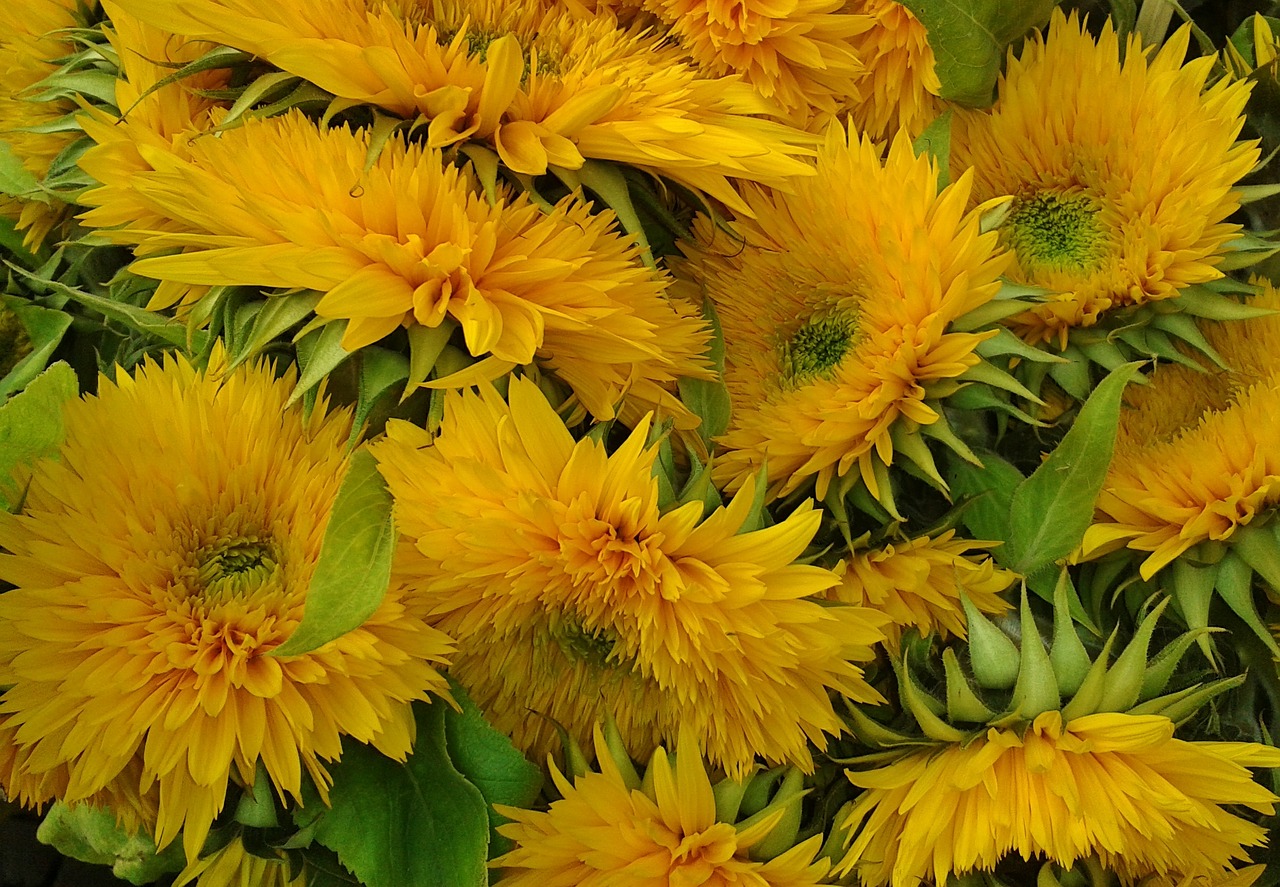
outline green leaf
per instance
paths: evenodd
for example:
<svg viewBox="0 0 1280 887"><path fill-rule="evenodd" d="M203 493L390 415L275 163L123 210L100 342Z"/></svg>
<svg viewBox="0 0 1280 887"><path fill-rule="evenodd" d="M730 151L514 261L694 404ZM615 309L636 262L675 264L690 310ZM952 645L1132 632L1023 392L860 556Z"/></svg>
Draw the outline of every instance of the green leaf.
<svg viewBox="0 0 1280 887"><path fill-rule="evenodd" d="M713 380L681 378L676 381L681 400L691 411L700 417L699 435L708 447L712 447L712 440L726 431L729 425L731 410L731 399L723 380L725 347L723 331L711 299L704 299L702 312L712 331L708 356L716 370L717 378Z"/></svg>
<svg viewBox="0 0 1280 887"><path fill-rule="evenodd" d="M365 428L369 418L375 407L389 392L402 390L410 372L410 360L398 352L374 346L369 346L360 350L360 365L358 383L357 401L349 445L353 445Z"/></svg>
<svg viewBox="0 0 1280 887"><path fill-rule="evenodd" d="M308 652L360 626L380 606L389 583L395 536L392 518L392 498L372 456L365 448L354 454L340 488L325 533L318 562L308 591L302 620L288 640L272 651L270 655L291 656Z"/></svg>
<svg viewBox="0 0 1280 887"><path fill-rule="evenodd" d="M63 312L41 307L19 297L0 296L6 306L13 311L26 330L32 350L13 366L11 370L0 380L0 403L11 394L22 389L46 367L48 360L61 341L72 320L71 316Z"/></svg>
<svg viewBox="0 0 1280 887"><path fill-rule="evenodd" d="M1123 390L1141 364L1129 363L1114 370L1100 383L1082 408L1073 426L1058 446L1029 478L1018 485L1010 502L1008 543L1003 554L1008 566L1026 577L1068 555L1077 547L1093 516L1094 505L1106 475L1113 451Z"/></svg>
<svg viewBox="0 0 1280 887"><path fill-rule="evenodd" d="M1006 47L1031 29L1044 23L1059 0L1034 0L1013 4L1000 0L902 0L902 5L906 6L927 29L929 43L936 57L935 69L941 82L941 97L977 107L989 105Z"/></svg>
<svg viewBox="0 0 1280 887"><path fill-rule="evenodd" d="M490 858L508 850L511 842L497 833L495 828L508 821L493 809L494 804L525 808L531 806L541 790L543 779L541 769L529 761L516 749L508 737L491 726L478 708L458 684L451 682L451 694L461 707L461 711L449 710L445 712L446 745L451 762L480 792L486 802L490 828Z"/></svg>
<svg viewBox="0 0 1280 887"><path fill-rule="evenodd" d="M130 836L116 821L115 814L103 808L80 805L71 808L59 801L53 804L37 831L37 840L52 847L65 856L95 865L110 865L116 877L135 885L148 884L166 874L182 870L185 860L180 841L172 842L163 853L158 854L154 843L144 830Z"/></svg>
<svg viewBox="0 0 1280 887"><path fill-rule="evenodd" d="M916 154L928 153L935 161L938 167L938 189L943 189L949 184L951 123L953 115L952 110L947 110L931 122L913 142L913 149Z"/></svg>
<svg viewBox="0 0 1280 887"><path fill-rule="evenodd" d="M24 494L23 485L16 481L15 473L20 467L30 465L39 459L56 453L65 433L61 405L79 394L77 376L68 364L60 361L54 364L28 384L24 390L0 406L0 507L10 511L20 502Z"/></svg>
<svg viewBox="0 0 1280 887"><path fill-rule="evenodd" d="M981 452L982 467L954 459L949 460L947 480L954 498L957 502L971 499L961 513L961 521L973 538L981 540L1006 540L1009 534L1009 506L1015 490L1026 479L1016 467L995 454ZM1004 564L1003 545L991 551L997 562Z"/></svg>
<svg viewBox="0 0 1280 887"><path fill-rule="evenodd" d="M260 353L266 345L312 313L323 294L312 290L304 290L299 292L269 297L264 301L254 301L237 310L237 320L231 324L237 333L227 344L229 356L229 370L236 367ZM242 313L250 323L241 323L238 318Z"/></svg>
<svg viewBox="0 0 1280 887"><path fill-rule="evenodd" d="M366 745L344 740L341 761L332 767L331 809L324 814L316 833L316 841L336 852L340 862L368 887L486 887L489 825L484 795L455 768L447 752L445 721L447 704L440 702L414 706L418 735L413 753L405 763L395 762Z"/></svg>
<svg viewBox="0 0 1280 887"><path fill-rule="evenodd" d="M301 369L299 380L287 403L291 405L314 388L330 373L350 357L350 353L340 345L348 323L344 319L326 323L318 329L313 329L300 337L296 343L299 364Z"/></svg>
<svg viewBox="0 0 1280 887"><path fill-rule="evenodd" d="M0 139L0 193L23 199L34 199L48 202L48 198L41 192L39 180L25 168L20 158L7 141Z"/></svg>

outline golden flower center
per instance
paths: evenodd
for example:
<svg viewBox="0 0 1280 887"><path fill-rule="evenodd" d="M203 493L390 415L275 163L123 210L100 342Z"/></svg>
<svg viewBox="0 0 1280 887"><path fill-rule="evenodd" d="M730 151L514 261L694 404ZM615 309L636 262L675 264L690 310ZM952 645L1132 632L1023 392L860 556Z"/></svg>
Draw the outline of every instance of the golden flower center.
<svg viewBox="0 0 1280 887"><path fill-rule="evenodd" d="M785 379L794 383L802 383L816 377L829 378L837 366L854 344L858 330L855 316L845 311L811 318L796 330L794 334L779 346L781 368Z"/></svg>
<svg viewBox="0 0 1280 887"><path fill-rule="evenodd" d="M609 629L602 628L592 630L571 619L566 619L552 629L552 635L563 651L569 657L599 668L619 665L625 657L621 651L617 652L618 638L617 634Z"/></svg>
<svg viewBox="0 0 1280 887"><path fill-rule="evenodd" d="M597 517L588 517L560 526L559 542L563 568L575 588L587 585L600 590L602 596L613 599L636 590L647 594L655 589L664 556L658 538L648 537Z"/></svg>
<svg viewBox="0 0 1280 887"><path fill-rule="evenodd" d="M665 848L670 854L669 882L673 884L702 884L711 879L718 870L733 859L738 849L737 833L733 826L727 823L716 823L704 830L685 835L669 829L659 823L654 823L649 834L657 844Z"/></svg>
<svg viewBox="0 0 1280 887"><path fill-rule="evenodd" d="M1104 233L1098 219L1100 208L1092 198L1085 194L1058 194L1050 192L1040 192L1030 197L1017 200L1005 226L1007 244L1016 252L1019 262L1025 271L1066 271L1091 268L1102 258L1105 245Z"/></svg>

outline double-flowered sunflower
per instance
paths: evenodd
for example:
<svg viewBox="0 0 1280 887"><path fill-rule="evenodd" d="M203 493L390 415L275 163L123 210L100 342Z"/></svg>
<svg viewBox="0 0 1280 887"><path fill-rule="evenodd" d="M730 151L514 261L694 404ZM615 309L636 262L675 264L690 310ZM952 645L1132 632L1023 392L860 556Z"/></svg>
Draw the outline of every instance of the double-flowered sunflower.
<svg viewBox="0 0 1280 887"><path fill-rule="evenodd" d="M1254 523L1264 525L1280 498L1280 313L1205 326L1206 339L1229 369L1161 365L1150 375L1149 383L1126 393L1127 408L1121 414L1114 456L1097 503L1094 524L1084 536L1083 553L1090 558L1126 546L1142 557L1141 575L1148 579L1202 543L1275 545L1272 523L1256 537ZM1254 308L1280 310L1280 295L1270 283L1261 283L1261 294L1250 302Z"/></svg>
<svg viewBox="0 0 1280 887"><path fill-rule="evenodd" d="M668 278L643 266L632 241L617 232L612 212L591 213L588 205L568 196L547 214L526 197L502 192L489 201L470 170L445 161L439 151L394 138L369 162L369 129L323 128L296 111L192 142L178 152L148 151L149 169L134 169L122 182L89 193L88 199L103 205L86 216L89 222L118 222L121 207L138 207L138 218L99 233L114 242L134 244L142 256L131 270L171 285L304 288L324 294L314 308L319 317L346 323L342 346L353 351L404 327L433 328L456 324L471 355L489 362L480 370L492 378L534 360L557 373L595 417L611 418L623 397L664 407L664 415L683 411L667 391L675 377L704 375L705 325L695 310L666 298ZM168 255L150 255L172 247L181 251Z"/></svg>
<svg viewBox="0 0 1280 887"><path fill-rule="evenodd" d="M918 458L926 472L933 467L918 433L943 433L946 427L939 401L956 390L981 360L976 347L993 333L966 332L965 316L995 298L1006 259L996 251L996 234L980 234L978 215L966 212L971 178L967 174L939 192L936 164L926 155L914 155L909 139L897 138L884 156L876 144L836 125L828 130L812 177L795 179L788 194L747 187L743 194L755 218L736 223L740 241L716 232L710 220L699 218L679 273L694 282L714 304L726 342L724 378L732 403L731 425L718 440L725 450L715 461L716 478L734 488L767 465L771 496L783 495L815 479L819 498L834 480L855 471L873 495L882 496L886 470L895 457Z"/></svg>
<svg viewBox="0 0 1280 887"><path fill-rule="evenodd" d="M329 783L323 761L338 759L344 734L402 760L413 744L411 703L445 687L435 668L449 652L448 639L425 623L421 605L394 587L366 624L306 654L273 656L300 623L331 510L348 465L349 414L287 405L294 381L264 365L227 371L216 352L210 370L201 372L179 357L99 380L97 393L65 407L66 438L57 457L36 464L20 515L0 514L0 579L14 586L0 600L0 785L8 797L28 805L61 801L107 805L131 826L146 828L163 848L182 830L187 858L194 861L233 781L251 786L261 765L279 795L301 802L304 771L324 798Z"/></svg>
<svg viewBox="0 0 1280 887"><path fill-rule="evenodd" d="M544 174L551 166L579 170L586 159L607 160L645 168L736 207L742 206L728 180L738 178L775 185L808 170L797 158L809 154L808 138L770 117L780 109L741 81L700 74L677 46L641 24L626 29L608 12L589 13L584 5L505 0L395 0L370 4L364 0L310 0L265 4L250 0L194 0L177 5L165 0L120 0L121 7L154 25L178 34L242 49L349 102L374 105L402 118L423 121L427 144L435 149L473 141L492 147L509 170L526 175Z"/></svg>
<svg viewBox="0 0 1280 887"><path fill-rule="evenodd" d="M788 776L770 803L759 810L743 810L742 800L751 782L734 783L726 779L714 786L690 732L682 732L674 755L659 747L653 751L642 778L629 758L615 759L597 726L594 737L599 770L578 774L571 783L552 763L551 774L561 797L544 812L499 806L499 812L514 821L498 829L517 846L493 864L503 867L502 883L514 887L662 887L693 885L704 887L815 887L826 882L829 861L815 858L823 839L817 834L797 843L794 839L803 792Z"/></svg>
<svg viewBox="0 0 1280 887"><path fill-rule="evenodd" d="M1028 341L1066 347L1070 331L1099 324L1112 312L1175 298L1185 288L1222 277L1217 266L1239 226L1227 220L1241 202L1235 186L1259 158L1256 144L1236 141L1243 125L1249 83L1225 77L1206 87L1216 61L1211 55L1184 63L1191 29L1183 27L1156 51L1145 49L1135 34L1123 47L1108 19L1095 41L1078 18L1055 11L1047 36L1033 35L1017 58L1011 58L999 82L997 102L990 112L958 113L952 128L952 165L955 170L974 168L974 200L1012 194L1015 202L1000 229L1002 240L1015 256L1010 278L1049 290L1046 301L1011 321L1014 329Z"/></svg>
<svg viewBox="0 0 1280 887"><path fill-rule="evenodd" d="M825 747L825 734L840 728L828 692L864 699L875 695L852 662L869 659L883 618L870 610L808 601L837 582L832 571L796 562L819 528L820 512L805 504L772 527L745 527L753 508L750 482L728 505L705 516L702 501L661 506L654 470L659 445L650 443L647 417L613 453L591 437L576 441L532 380L513 379L507 404L492 387L448 396L441 432L433 441L422 428L394 421L374 451L396 501L396 522L403 536L393 575L420 595L434 625L458 641L450 671L500 729L512 735L517 746L539 759L557 746L556 724L585 746L597 719L612 711L631 754L642 757L686 727L700 741L713 765L742 774L756 758L811 766L809 743Z"/></svg>

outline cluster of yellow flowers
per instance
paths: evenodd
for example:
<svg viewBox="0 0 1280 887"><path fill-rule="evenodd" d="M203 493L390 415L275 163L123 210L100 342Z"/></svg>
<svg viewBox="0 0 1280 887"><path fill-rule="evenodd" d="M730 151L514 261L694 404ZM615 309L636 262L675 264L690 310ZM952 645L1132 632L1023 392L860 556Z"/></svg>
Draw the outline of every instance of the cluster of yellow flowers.
<svg viewBox="0 0 1280 887"><path fill-rule="evenodd" d="M11 435L7 375L77 358L85 393L63 406L60 438L44 459L0 458L0 774L8 801L108 808L126 830L183 850L177 884L323 884L306 853L314 834L263 844L231 811L264 780L282 811L328 806L346 739L403 762L418 748L415 708L458 705L459 690L553 781L539 806L500 806L490 866L501 885L1002 885L1249 885L1278 797L1250 770L1280 766L1266 729L1274 697L1241 724L1196 713L1238 691L1249 666L1256 700L1280 685L1268 612L1280 599L1280 297L1268 279L1225 276L1277 250L1241 225L1241 204L1263 193L1240 183L1263 162L1258 139L1242 139L1253 86L1276 83L1275 39L1258 16L1251 54L1188 56L1191 26L1148 46L1133 29L1048 8L1008 57L988 109L950 103L930 4L868 0L29 0L0 8L0 243L15 269L0 314L0 445ZM1034 564L1008 518L1072 417L1091 417L1100 372L1153 357L1160 365L1128 387L1116 428L1080 430L1107 442L1083 524L1066 549ZM358 457L394 504L395 559L367 614L309 652L285 646L314 615L311 590L341 521L331 520ZM17 352L33 309L99 330ZM121 325L159 359L104 343ZM1214 645L1219 626L1239 627L1247 656ZM1036 518L1067 523L1055 497Z"/></svg>

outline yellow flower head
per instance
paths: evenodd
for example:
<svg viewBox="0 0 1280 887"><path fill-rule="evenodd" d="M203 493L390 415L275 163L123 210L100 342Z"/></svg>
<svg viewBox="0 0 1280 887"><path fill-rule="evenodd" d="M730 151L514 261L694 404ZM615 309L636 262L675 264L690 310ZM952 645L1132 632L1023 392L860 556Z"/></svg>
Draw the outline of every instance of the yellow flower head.
<svg viewBox="0 0 1280 887"><path fill-rule="evenodd" d="M1122 547L1149 553L1140 569L1148 579L1192 547L1207 540L1227 541L1255 518L1280 502L1280 323L1280 313L1245 320L1206 325L1205 337L1231 370L1201 369L1168 364L1159 366L1146 384L1126 392L1127 409L1122 412L1113 459L1096 506L1095 521L1083 540L1083 554L1089 558ZM1280 292L1264 281L1261 294L1249 303L1256 308L1280 310Z"/></svg>
<svg viewBox="0 0 1280 887"><path fill-rule="evenodd" d="M81 115L78 122L95 143L79 159L80 168L101 183L80 196L77 202L93 208L79 216L83 223L94 228L126 228L135 232L161 233L187 229L133 188L135 176L155 171L154 155L172 154L185 159L191 139L214 126L222 103L197 93L226 87L226 71L216 70L203 72L157 88L157 84L174 73L175 68L199 58L209 48L153 27L124 12L113 0L102 0L110 21L104 29L121 63L114 96L120 117L98 108ZM188 288L167 281L151 307L167 307ZM111 235L118 242L134 242L121 235Z"/></svg>
<svg viewBox="0 0 1280 887"><path fill-rule="evenodd" d="M814 112L834 114L859 97L859 87L864 69L851 41L872 26L868 17L851 13L845 0L645 0L643 7L661 19L704 71L716 76L739 74L761 94L778 102L797 123L803 125Z"/></svg>
<svg viewBox="0 0 1280 887"><path fill-rule="evenodd" d="M554 166L578 170L586 159L610 160L645 168L739 208L741 203L727 180L736 178L776 185L808 170L795 158L808 152L798 131L762 117L778 109L743 82L700 75L676 46L639 25L623 30L612 14L534 0L438 0L401 0L373 4L360 0L310 0L265 4L250 0L195 0L178 5L165 0L118 0L124 8L161 28L245 50L342 98L378 106L407 119L424 119L428 146L436 149L474 139L492 146L509 169L534 176Z"/></svg>
<svg viewBox="0 0 1280 887"><path fill-rule="evenodd" d="M749 188L743 193L756 218L738 223L742 242L717 235L707 219L698 220L681 273L705 289L719 316L726 344L725 378L734 410L729 429L718 441L727 450L715 463L716 477L734 489L767 463L772 497L792 491L816 476L819 498L833 480L856 468L873 494L879 495L876 476L895 456L895 439L942 419L936 403L980 359L974 349L988 334L952 332L951 323L994 298L1006 259L996 253L996 235L979 235L977 216L965 213L971 179L967 175L938 193L936 168L928 156L916 157L906 137L895 140L885 157L873 142L837 126L828 130L814 177L797 180L790 195Z"/></svg>
<svg viewBox="0 0 1280 887"><path fill-rule="evenodd" d="M682 724L691 729L715 765L740 774L757 756L811 767L808 742L825 747L825 734L840 729L827 692L833 689L859 700L876 695L850 660L869 660L883 618L869 610L806 601L838 581L829 570L794 563L817 531L820 515L807 504L773 527L743 531L753 505L750 483L726 506L704 518L701 502L660 510L654 469L658 445L646 446L647 416L613 454L591 439L575 441L534 383L512 379L508 406L492 388L448 396L442 429L434 442L420 428L394 421L374 451L396 501L396 521L404 537L394 572L423 598L435 625L459 642L450 672L519 748L540 758L557 746L556 722L584 745L602 712L613 711L628 749L641 756L677 735Z"/></svg>
<svg viewBox="0 0 1280 887"><path fill-rule="evenodd" d="M854 51L865 67L865 75L859 83L863 99L849 104L849 115L858 130L878 140L890 139L902 128L916 136L940 113L942 104L938 97L941 85L935 70L935 58L927 39L926 29L905 5L894 0L852 0L846 5L851 11L871 18L873 25L852 40Z"/></svg>
<svg viewBox="0 0 1280 887"><path fill-rule="evenodd" d="M1174 723L1164 716L1111 713L1090 714L1064 723L1060 711L1043 712L1025 732L993 727L975 741L909 750L885 765L848 773L852 782L863 790L839 825L850 833L849 851L836 870L840 875L854 870L864 887L914 887L921 883L945 884L949 875L991 869L1013 853L1028 861L1044 857L1065 868L1093 855L1128 884L1150 874L1173 883L1219 882L1248 857L1245 848L1265 844L1266 830L1229 809L1238 805L1270 816L1278 797L1254 781L1247 767L1273 767L1280 763L1280 750L1252 743L1190 742L1173 738Z"/></svg>
<svg viewBox="0 0 1280 887"><path fill-rule="evenodd" d="M0 579L17 586L0 599L0 785L8 797L29 805L50 802L110 804L117 814L149 829L162 848L182 830L188 860L194 860L226 796L230 778L250 786L261 763L279 794L301 800L303 769L324 797L329 781L321 761L338 759L343 734L402 759L412 747L413 720L408 703L445 687L435 668L449 650L448 639L424 623L421 606L394 586L366 624L308 654L277 657L270 655L299 625L326 526L348 459L349 415L286 406L294 380L261 366L225 372L216 353L211 370L201 373L177 357L99 382L97 394L65 407L66 438L58 459L37 463L21 515L0 514Z"/></svg>
<svg viewBox="0 0 1280 887"><path fill-rule="evenodd" d="M55 158L80 135L75 131L34 132L27 129L51 124L75 110L77 105L68 99L38 102L30 91L59 68L53 60L74 51L74 43L56 31L81 26L78 0L25 0L25 2L0 4L0 139L21 161L24 168L38 180L46 176ZM63 218L65 207L60 201L22 200L0 195L0 214L17 221L19 229L26 231L25 242L29 247L38 245Z"/></svg>
<svg viewBox="0 0 1280 887"><path fill-rule="evenodd" d="M889 650L896 650L903 631L914 628L922 635L937 633L943 639L953 636L963 638L966 634L965 614L961 604L961 595L965 594L979 611L994 614L1005 613L1012 605L1000 595L1014 582L1015 574L998 567L989 556L974 556L969 550L994 543L954 538L956 531L950 530L936 537L925 536L857 553L842 564L843 578L841 584L828 592L828 597L851 605L868 606L886 614L891 622L885 629Z"/></svg>
<svg viewBox="0 0 1280 887"><path fill-rule="evenodd" d="M552 778L562 797L543 812L500 806L498 811L513 822L499 827L500 832L517 843L514 849L494 862L505 869L500 882L511 887L602 887L625 884L629 887L693 887L813 887L825 883L828 861L814 860L823 838L817 835L764 862L751 858L751 852L781 820L782 810L741 825L722 821L711 781L691 732L682 731L676 754L669 756L661 746L653 751L642 786L633 770L627 773L613 760L598 727L594 732L599 770L577 777L572 783L551 763Z"/></svg>
<svg viewBox="0 0 1280 887"><path fill-rule="evenodd" d="M130 226L101 232L117 242L138 243L140 253L181 246L181 253L144 259L131 266L136 273L176 284L309 288L325 293L315 310L320 317L347 321L342 347L354 351L404 326L458 324L472 356L492 356L490 378L535 359L559 373L596 418L613 418L615 405L626 396L676 412L682 409L664 390L678 376L704 376L705 325L697 313L666 300L667 277L644 268L631 241L616 231L612 212L591 213L588 206L570 196L547 215L526 198L502 195L491 205L469 172L443 162L440 152L393 139L365 170L370 137L368 130L323 129L296 111L192 142L182 156L162 151L151 155L154 171L135 170L125 183L135 199L169 220L170 233Z"/></svg>
<svg viewBox="0 0 1280 887"><path fill-rule="evenodd" d="M1155 53L1144 52L1136 34L1127 44L1123 63L1118 39L1108 19L1096 42L1078 19L1055 10L1047 38L1034 36L1000 79L998 99L991 112L958 113L952 131L952 165L957 171L973 167L975 201L1011 194L1016 200L1000 232L1016 259L1010 278L1052 291L1051 299L1010 322L1028 342L1055 342L1063 348L1072 329L1096 325L1108 311L1176 297L1182 288L1223 276L1215 266L1239 226L1225 221L1240 205L1235 185L1259 157L1255 143L1237 143L1250 86L1226 77L1205 89L1216 58L1202 57L1183 65L1191 29L1183 27Z"/></svg>

